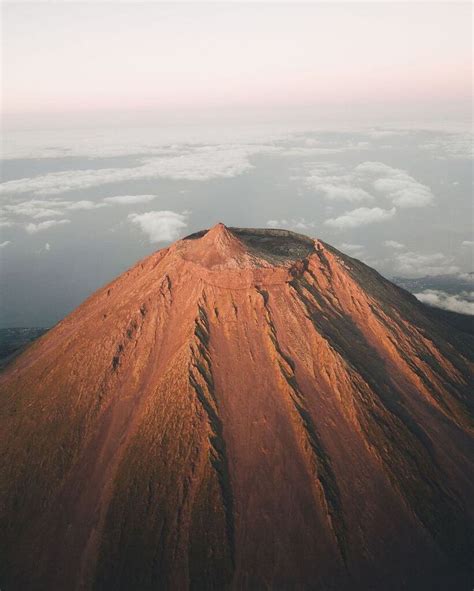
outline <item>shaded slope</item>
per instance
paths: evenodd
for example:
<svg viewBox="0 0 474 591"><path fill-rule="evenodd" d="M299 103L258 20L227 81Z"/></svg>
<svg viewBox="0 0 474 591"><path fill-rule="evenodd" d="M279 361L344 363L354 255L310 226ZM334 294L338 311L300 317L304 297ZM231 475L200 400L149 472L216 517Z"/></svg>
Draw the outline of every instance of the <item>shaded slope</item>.
<svg viewBox="0 0 474 591"><path fill-rule="evenodd" d="M97 293L9 365L0 376L2 429L0 435L1 469L2 589L141 589L403 589L470 588L473 511L472 372L472 339L435 320L417 300L367 267L323 243L285 231L228 229L220 224L152 255Z"/></svg>

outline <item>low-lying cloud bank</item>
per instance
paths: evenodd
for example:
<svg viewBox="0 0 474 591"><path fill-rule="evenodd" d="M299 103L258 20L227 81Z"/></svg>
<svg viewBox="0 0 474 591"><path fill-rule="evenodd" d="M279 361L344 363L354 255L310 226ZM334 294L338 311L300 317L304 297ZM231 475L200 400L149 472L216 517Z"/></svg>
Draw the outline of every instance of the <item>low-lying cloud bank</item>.
<svg viewBox="0 0 474 591"><path fill-rule="evenodd" d="M237 176L253 168L249 160L250 156L260 153L275 150L273 146L257 145L234 146L230 145L189 148L180 153L171 156L142 158L139 165L132 167L91 169L85 170L73 170L52 173L9 181L0 184L0 194L11 194L32 193L36 195L51 195L87 189L103 185L131 181L164 178L179 180L205 181L217 178L229 178Z"/></svg>
<svg viewBox="0 0 474 591"><path fill-rule="evenodd" d="M463 292L455 295L449 294L440 290L427 289L422 292L414 294L418 300L426 304L447 310L465 314L474 315L474 291L468 292Z"/></svg>

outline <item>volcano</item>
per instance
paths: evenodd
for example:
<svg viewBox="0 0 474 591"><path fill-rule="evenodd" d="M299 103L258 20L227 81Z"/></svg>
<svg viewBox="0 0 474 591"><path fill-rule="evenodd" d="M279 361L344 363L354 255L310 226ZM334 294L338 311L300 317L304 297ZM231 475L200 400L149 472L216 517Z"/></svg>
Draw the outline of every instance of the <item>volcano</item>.
<svg viewBox="0 0 474 591"><path fill-rule="evenodd" d="M471 590L474 540L474 471L472 371L473 337L448 325L417 300L367 266L323 242L284 230L226 228L221 223L152 254L96 293L8 364L0 375L0 461L1 591L296 590Z"/></svg>

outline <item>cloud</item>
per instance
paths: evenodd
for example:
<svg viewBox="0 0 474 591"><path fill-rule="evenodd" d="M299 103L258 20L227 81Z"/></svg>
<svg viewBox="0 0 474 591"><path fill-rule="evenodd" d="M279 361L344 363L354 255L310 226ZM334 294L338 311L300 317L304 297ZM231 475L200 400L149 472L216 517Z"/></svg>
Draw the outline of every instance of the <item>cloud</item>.
<svg viewBox="0 0 474 591"><path fill-rule="evenodd" d="M7 240L0 243L0 249L2 249L6 247L11 244L11 241Z"/></svg>
<svg viewBox="0 0 474 591"><path fill-rule="evenodd" d="M470 247L474 246L474 241L472 240L465 240L461 242L462 246Z"/></svg>
<svg viewBox="0 0 474 591"><path fill-rule="evenodd" d="M358 165L355 169L356 173L371 177L373 189L382 194L399 208L419 207L423 207L431 203L435 199L430 188L417 181L404 170L393 168L381 162L372 162L368 161Z"/></svg>
<svg viewBox="0 0 474 591"><path fill-rule="evenodd" d="M373 196L363 189L342 184L338 185L333 183L322 182L314 177L309 177L307 183L315 189L321 191L328 200L344 200L352 202L367 200L373 200Z"/></svg>
<svg viewBox="0 0 474 591"><path fill-rule="evenodd" d="M45 247L44 247L46 251L50 251L51 250L51 246L50 243L46 242L48 243L45 243Z"/></svg>
<svg viewBox="0 0 474 591"><path fill-rule="evenodd" d="M385 242L384 240L384 245L390 248L397 249L401 249L405 248L405 245L396 241L392 240L386 240Z"/></svg>
<svg viewBox="0 0 474 591"><path fill-rule="evenodd" d="M170 126L168 130L162 126L158 129L153 127L96 129L92 134L89 129L85 134L83 130L44 130L39 134L26 134L22 131L7 131L4 135L2 159L40 159L74 157L101 158L156 156L174 156L203 145L221 145L227 143L242 145L250 145L276 141L288 138L288 130L271 131L258 125L254 127L243 126L239 128L223 126L218 129L214 126L207 126L198 130L191 126Z"/></svg>
<svg viewBox="0 0 474 591"><path fill-rule="evenodd" d="M26 231L30 234L33 234L44 231L54 226L66 224L70 223L70 219L64 219L60 220L49 220L36 224L34 223L30 223L25 226Z"/></svg>
<svg viewBox="0 0 474 591"><path fill-rule="evenodd" d="M1 213L8 216L9 215L29 217L35 219L40 219L46 217L60 217L63 215L61 210L55 208L56 202L37 200L32 200L14 204L7 204L2 207Z"/></svg>
<svg viewBox="0 0 474 591"><path fill-rule="evenodd" d="M186 216L182 214L171 211L151 211L141 214L134 213L127 215L130 222L139 226L142 232L148 235L149 239L152 243L173 241L180 237L181 231L187 227Z"/></svg>
<svg viewBox="0 0 474 591"><path fill-rule="evenodd" d="M453 257L449 257L441 253L423 254L412 252L404 252L395 254L395 267L398 273L410 277L434 276L441 275L449 275L459 273L459 267L453 264L454 260Z"/></svg>
<svg viewBox="0 0 474 591"><path fill-rule="evenodd" d="M323 163L311 168L308 175L305 179L305 184L311 189L322 193L325 198L332 201L344 201L356 202L366 200L373 200L373 196L364 189L357 186L357 180L353 174L345 172L335 165L330 163Z"/></svg>
<svg viewBox="0 0 474 591"><path fill-rule="evenodd" d="M277 220L268 220L266 223L267 226L273 228L284 228L303 231L304 230L310 230L315 228L315 223L304 218L298 218L289 220L285 219Z"/></svg>
<svg viewBox="0 0 474 591"><path fill-rule="evenodd" d="M465 131L460 133L445 133L433 138L429 141L424 143L419 146L422 149L433 152L433 156L439 159L462 159L467 160L472 159L474 155L473 150L473 134Z"/></svg>
<svg viewBox="0 0 474 591"><path fill-rule="evenodd" d="M306 185L312 189L321 193L327 199L333 201L347 201L352 202L373 201L376 197L372 194L374 190L380 196L399 208L422 207L431 203L435 199L430 188L416 180L404 170L391 167L381 162L366 161L352 169L342 168L330 163L314 165L309 171L304 181Z"/></svg>
<svg viewBox="0 0 474 591"><path fill-rule="evenodd" d="M89 210L101 208L108 206L106 203L95 202L88 200L81 200L76 202L72 202L64 208L70 210Z"/></svg>
<svg viewBox="0 0 474 591"><path fill-rule="evenodd" d="M13 225L14 222L11 220L11 216L17 216L28 217L34 220L38 219L64 216L64 211L85 210L89 210L106 207L106 203L85 200L75 201L67 201L56 199L33 199L23 202L4 205L0 211L5 216L10 216L10 218L4 217L5 225Z"/></svg>
<svg viewBox="0 0 474 591"><path fill-rule="evenodd" d="M287 146L280 151L280 156L300 157L317 156L321 155L338 154L350 151L360 151L366 149L371 145L366 141L356 141L344 139L341 137L334 139L325 138L321 139L310 137L301 137L301 134L297 133L291 135L287 142Z"/></svg>
<svg viewBox="0 0 474 591"><path fill-rule="evenodd" d="M385 210L378 207L371 208L361 207L344 213L344 214L335 218L329 218L323 223L328 226L339 229L348 229L385 221L393 217L396 212L396 208Z"/></svg>
<svg viewBox="0 0 474 591"><path fill-rule="evenodd" d="M414 294L417 299L426 304L440 308L460 313L474 315L474 292L461 292L461 294L452 295L440 290L427 289L422 292Z"/></svg>
<svg viewBox="0 0 474 591"><path fill-rule="evenodd" d="M0 184L0 194L33 193L39 195L51 195L80 190L102 185L144 179L167 178L177 180L184 180L205 181L218 178L229 178L237 176L252 169L253 165L249 161L249 156L263 152L277 150L271 146L252 145L244 146L223 145L199 147L175 156L141 159L141 164L134 167L93 169L85 170L72 170L45 174L39 176L8 181Z"/></svg>
<svg viewBox="0 0 474 591"><path fill-rule="evenodd" d="M128 204L147 203L157 198L157 195L122 195L120 196L116 196L104 198L105 202L113 204L124 204L124 205Z"/></svg>

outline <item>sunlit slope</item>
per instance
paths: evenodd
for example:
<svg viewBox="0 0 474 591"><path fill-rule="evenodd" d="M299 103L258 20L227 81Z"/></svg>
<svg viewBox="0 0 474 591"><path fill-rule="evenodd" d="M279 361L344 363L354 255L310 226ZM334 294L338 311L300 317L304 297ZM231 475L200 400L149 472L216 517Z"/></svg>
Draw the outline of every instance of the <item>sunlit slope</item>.
<svg viewBox="0 0 474 591"><path fill-rule="evenodd" d="M415 298L387 281L370 268L323 243L285 231L229 229L220 224L151 255L97 293L19 356L0 375L1 539L1 587L7 590L296 589L335 590L469 588L473 539L472 339L433 319Z"/></svg>

